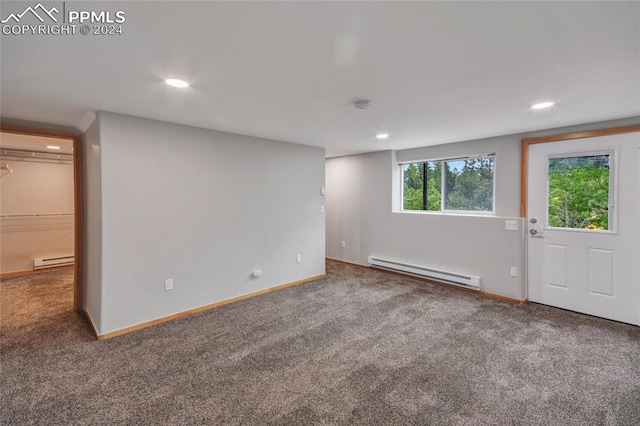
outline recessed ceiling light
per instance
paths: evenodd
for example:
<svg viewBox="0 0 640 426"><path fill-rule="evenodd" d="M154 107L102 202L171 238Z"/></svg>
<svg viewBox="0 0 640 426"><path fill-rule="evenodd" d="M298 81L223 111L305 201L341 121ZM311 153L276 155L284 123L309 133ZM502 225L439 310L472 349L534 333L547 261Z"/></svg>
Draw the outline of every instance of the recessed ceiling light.
<svg viewBox="0 0 640 426"><path fill-rule="evenodd" d="M46 148L54 150L60 150L61 148L60 146L48 145L47 144Z"/></svg>
<svg viewBox="0 0 640 426"><path fill-rule="evenodd" d="M390 135L387 133L378 133L377 135L376 133L376 138L379 139L385 139L389 138Z"/></svg>
<svg viewBox="0 0 640 426"><path fill-rule="evenodd" d="M190 84L183 80L173 78L169 78L164 81L168 84L168 85L179 88L185 88L189 86L189 85Z"/></svg>
<svg viewBox="0 0 640 426"><path fill-rule="evenodd" d="M542 109L550 107L556 104L555 103L555 102L550 101L548 102L544 102L535 104L531 106L531 109Z"/></svg>

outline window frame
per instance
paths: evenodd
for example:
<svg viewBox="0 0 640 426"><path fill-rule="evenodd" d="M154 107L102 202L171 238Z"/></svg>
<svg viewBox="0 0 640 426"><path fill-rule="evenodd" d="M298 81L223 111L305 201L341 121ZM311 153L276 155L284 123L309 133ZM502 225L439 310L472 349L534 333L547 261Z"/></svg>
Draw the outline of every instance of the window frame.
<svg viewBox="0 0 640 426"><path fill-rule="evenodd" d="M496 153L486 153L466 156L448 157L433 159L406 161L398 163L400 170L400 212L405 213L418 213L454 215L456 214L465 215L496 216L496 157ZM467 210L445 209L446 203L446 162L471 160L484 158L493 158L492 189L492 203L491 210ZM429 210L425 209L417 210L408 210L404 208L404 175L405 173L404 166L410 164L426 164L431 163L441 163L440 192L440 210ZM427 171L425 167L423 174L423 207L427 206L426 196L427 176Z"/></svg>

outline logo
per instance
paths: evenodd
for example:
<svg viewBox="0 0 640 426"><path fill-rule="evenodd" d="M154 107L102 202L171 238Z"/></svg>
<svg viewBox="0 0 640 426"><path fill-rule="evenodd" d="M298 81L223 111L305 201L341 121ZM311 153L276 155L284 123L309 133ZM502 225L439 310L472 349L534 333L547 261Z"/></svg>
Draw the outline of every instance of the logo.
<svg viewBox="0 0 640 426"><path fill-rule="evenodd" d="M11 2L13 10L7 16L0 20L2 35L27 35L31 36L48 35L119 35L123 34L123 24L126 20L125 11L121 10L112 10L102 9L98 10L86 9L76 9L74 2L69 2L69 7L66 1L44 1L38 3L34 6L30 5L23 9L24 3ZM9 7L5 2L4 9ZM88 3L80 3L84 6Z"/></svg>
<svg viewBox="0 0 640 426"><path fill-rule="evenodd" d="M53 15L54 11L58 15L59 11L55 6L48 10L41 4L43 3L39 3L34 7L28 6L23 12L18 14L12 13L5 19L0 22L3 24L9 23L9 21L13 19L15 23L19 23L22 18L30 12L34 16L41 22L44 23L45 20L42 17L38 12L38 9L42 13L46 15L52 20L57 23L57 18Z"/></svg>

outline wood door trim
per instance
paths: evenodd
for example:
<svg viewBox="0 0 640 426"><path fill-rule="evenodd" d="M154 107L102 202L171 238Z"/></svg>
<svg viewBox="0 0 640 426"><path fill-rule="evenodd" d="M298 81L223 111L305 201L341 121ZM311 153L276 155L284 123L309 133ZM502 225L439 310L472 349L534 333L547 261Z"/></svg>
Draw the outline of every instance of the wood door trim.
<svg viewBox="0 0 640 426"><path fill-rule="evenodd" d="M532 144L552 142L595 137L635 132L640 132L640 125L632 125L630 126L620 127L569 133L522 139L521 152L521 161L520 216L526 218L527 214L527 184L528 162L528 156L529 146Z"/></svg>
<svg viewBox="0 0 640 426"><path fill-rule="evenodd" d="M74 271L74 310L79 313L83 313L84 268L84 235L83 231L84 217L83 161L82 140L82 134L78 132L67 131L34 127L30 127L0 123L0 132L34 136L53 137L72 140L73 146L74 188L74 254L75 258Z"/></svg>

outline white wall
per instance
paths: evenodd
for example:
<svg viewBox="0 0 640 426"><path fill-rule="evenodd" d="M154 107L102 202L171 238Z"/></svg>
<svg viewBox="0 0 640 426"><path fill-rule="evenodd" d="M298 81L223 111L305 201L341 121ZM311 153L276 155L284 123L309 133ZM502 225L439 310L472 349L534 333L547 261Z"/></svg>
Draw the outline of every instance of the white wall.
<svg viewBox="0 0 640 426"><path fill-rule="evenodd" d="M510 267L515 266L523 271L524 255L522 244L522 232L504 231L504 218L476 216L464 217L450 215L392 212L392 175L397 164L391 151L336 158L327 160L327 256L366 265L368 255L383 257L463 273L481 276L483 290L520 299L525 297L522 279L510 277ZM341 248L341 241L345 241L347 247Z"/></svg>
<svg viewBox="0 0 640 426"><path fill-rule="evenodd" d="M96 328L100 331L102 323L102 205L101 178L100 135L100 120L95 120L84 135L83 147L84 199L84 241L85 245L83 306L91 318Z"/></svg>
<svg viewBox="0 0 640 426"><path fill-rule="evenodd" d="M479 276L482 280L481 290L518 299L526 299L526 269L524 220L519 218L520 194L520 162L521 142L523 138L611 127L640 124L640 116L635 118L548 130L526 134L506 136L392 152L388 151L328 159L326 165L327 197L327 256L366 265L368 255L372 255ZM432 213L398 213L400 184L398 162L442 158L495 152L496 202L496 217L451 215ZM505 221L509 218L519 220L519 231L505 231ZM517 266L520 277L510 277L510 266ZM340 241L346 241L346 248L341 248Z"/></svg>
<svg viewBox="0 0 640 426"><path fill-rule="evenodd" d="M68 214L74 214L74 192L73 165L69 163L52 163L7 159L14 173L4 175L0 182L0 215ZM0 237L0 273L32 270L33 266L33 259L61 255L74 255L74 234L73 223L71 219L68 226L41 226L32 221L18 228L3 228Z"/></svg>
<svg viewBox="0 0 640 426"><path fill-rule="evenodd" d="M97 331L102 334L236 296L324 273L324 247L325 217L319 210L324 201L319 189L324 186L324 149L316 148L201 129L104 112L99 112L87 142L99 138L99 158L89 161L87 174L100 173L101 236L88 237L89 260L94 255L100 258L100 283L89 284L100 289L100 317ZM168 278L174 278L174 291L164 291L164 281ZM256 268L262 269L264 276L256 280L249 275ZM95 274L99 265L92 265L88 274ZM302 263L296 263L296 254L302 254ZM89 198L87 216L91 217L91 202Z"/></svg>

